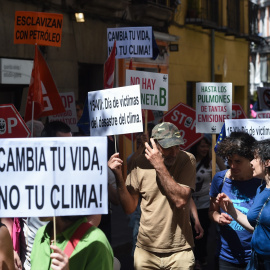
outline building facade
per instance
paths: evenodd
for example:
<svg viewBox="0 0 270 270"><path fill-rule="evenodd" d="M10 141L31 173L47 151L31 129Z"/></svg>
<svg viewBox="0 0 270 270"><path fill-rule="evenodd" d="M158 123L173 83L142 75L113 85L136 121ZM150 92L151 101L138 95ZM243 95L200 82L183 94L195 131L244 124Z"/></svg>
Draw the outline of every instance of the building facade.
<svg viewBox="0 0 270 270"><path fill-rule="evenodd" d="M14 44L14 17L16 11L32 11L56 13L63 14L63 22L62 43L61 47L40 46L40 48L50 69L59 92L74 92L76 99L84 102L89 91L99 90L103 89L103 66L108 56L107 47L107 28L119 27L152 26L159 49L159 55L155 60L142 58L133 58L133 69L164 73L169 74L169 109L181 102L195 108L196 104L195 89L196 82L233 82L233 103L239 103L248 114L249 107L249 96L250 44L258 44L261 40L258 34L257 19L258 4L248 0L82 0L0 0L0 58L13 59L34 60L34 45ZM7 84L0 81L0 104L13 103L24 116L27 93L29 84ZM125 86L125 72L129 65L130 59L120 59L116 61L115 82L115 87ZM75 12L84 12L85 22L77 23L74 16ZM130 142L122 150L127 153L131 153ZM158 121L162 116L162 111L156 114Z"/></svg>
<svg viewBox="0 0 270 270"><path fill-rule="evenodd" d="M195 82L232 82L233 88L233 103L240 104L247 114L249 106L249 64L250 42L259 42L256 23L256 5L250 1L246 0L219 0L215 1L207 0L190 0L188 1L183 1L175 20L170 28L170 33L180 36L179 43L179 51L170 54L170 79L171 106L175 105L176 101L180 99L185 103L195 108Z"/></svg>

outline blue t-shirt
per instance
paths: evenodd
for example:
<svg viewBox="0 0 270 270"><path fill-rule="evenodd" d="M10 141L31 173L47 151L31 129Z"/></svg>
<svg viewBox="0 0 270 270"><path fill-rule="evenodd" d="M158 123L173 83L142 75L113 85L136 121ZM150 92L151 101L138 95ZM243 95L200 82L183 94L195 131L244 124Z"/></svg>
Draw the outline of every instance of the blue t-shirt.
<svg viewBox="0 0 270 270"><path fill-rule="evenodd" d="M252 248L259 254L266 256L270 256L270 202L268 202L261 213L258 224L253 234L251 244ZM262 207L270 195L270 189L266 187L265 183L258 188L256 196L254 202L247 215L248 220L251 225L255 227L257 218Z"/></svg>
<svg viewBox="0 0 270 270"><path fill-rule="evenodd" d="M219 247L218 252L220 258L226 261L237 264L241 264L246 263L249 261L251 253L251 248L250 241L251 243L252 234L245 229L238 223L234 220L228 225L219 225L220 242L218 246ZM211 185L210 192L210 197L216 197L219 193L223 192L232 200L234 207L246 215L250 208L253 203L257 188L261 185L261 179L253 178L249 180L243 181L233 180L226 178L223 185L223 181L225 174L228 171L226 170L217 173L214 177ZM219 212L224 212L221 208Z"/></svg>

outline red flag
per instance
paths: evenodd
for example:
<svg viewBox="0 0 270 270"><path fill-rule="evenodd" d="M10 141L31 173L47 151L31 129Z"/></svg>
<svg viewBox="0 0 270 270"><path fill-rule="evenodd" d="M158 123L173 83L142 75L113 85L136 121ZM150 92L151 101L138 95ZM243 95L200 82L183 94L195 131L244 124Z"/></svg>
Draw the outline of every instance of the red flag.
<svg viewBox="0 0 270 270"><path fill-rule="evenodd" d="M40 116L44 108L42 93L42 90L40 76L38 61L38 49L36 44L35 46L35 54L33 67L31 77L28 94L26 107L24 119L25 121L26 122L32 119L32 104L34 101L34 113L33 118L37 120Z"/></svg>
<svg viewBox="0 0 270 270"><path fill-rule="evenodd" d="M49 69L46 62L36 45L35 52L34 66L33 68L31 81L33 80L33 86L38 85L38 87L31 88L31 84L30 82L26 109L25 116L25 121L31 120L32 108L32 101L34 101L34 107L36 107L37 100L33 99L33 97L38 96L42 93L42 97L40 101L43 106L41 111L36 112L36 108L34 108L34 119L45 116L52 115L65 112L65 109Z"/></svg>
<svg viewBox="0 0 270 270"><path fill-rule="evenodd" d="M115 61L116 45L116 41L115 39L113 48L110 54L110 55L105 63L104 68L104 89L111 88L113 87L114 83L114 77Z"/></svg>

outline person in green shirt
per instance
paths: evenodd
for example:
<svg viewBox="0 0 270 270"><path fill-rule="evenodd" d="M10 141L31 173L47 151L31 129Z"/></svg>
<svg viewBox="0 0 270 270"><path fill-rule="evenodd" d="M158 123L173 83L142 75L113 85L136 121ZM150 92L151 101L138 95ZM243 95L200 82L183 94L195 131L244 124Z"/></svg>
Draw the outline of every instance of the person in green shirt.
<svg viewBox="0 0 270 270"><path fill-rule="evenodd" d="M105 270L113 270L113 264L114 258L112 249L104 233L98 228L92 225L81 238L68 259L68 257L64 251L69 241L79 226L83 223L87 223L87 217L75 216L72 217L56 217L56 244L51 244L53 239L53 225L52 218L42 218L50 221L48 224L40 228L37 233L35 238L31 255L31 269L48 270L48 269L59 270L71 270L75 269L86 270L94 269Z"/></svg>

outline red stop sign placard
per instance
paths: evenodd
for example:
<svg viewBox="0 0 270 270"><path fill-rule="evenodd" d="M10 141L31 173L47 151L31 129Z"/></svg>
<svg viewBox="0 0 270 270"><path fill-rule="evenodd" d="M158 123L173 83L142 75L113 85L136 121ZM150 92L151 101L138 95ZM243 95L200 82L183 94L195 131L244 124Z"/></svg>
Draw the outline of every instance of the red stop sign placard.
<svg viewBox="0 0 270 270"><path fill-rule="evenodd" d="M0 106L0 138L21 138L30 137L31 133L24 121L17 110L13 104L3 104L1 105Z"/></svg>
<svg viewBox="0 0 270 270"><path fill-rule="evenodd" d="M196 111L192 108L182 103L180 103L177 105L169 111L164 115L164 121L173 123L179 130L181 135L184 140L185 144L180 146L182 150L185 150L189 148L198 141L203 138L203 134L201 133L196 133Z"/></svg>
<svg viewBox="0 0 270 270"><path fill-rule="evenodd" d="M240 104L232 104L232 119L246 119L247 117L245 113Z"/></svg>

